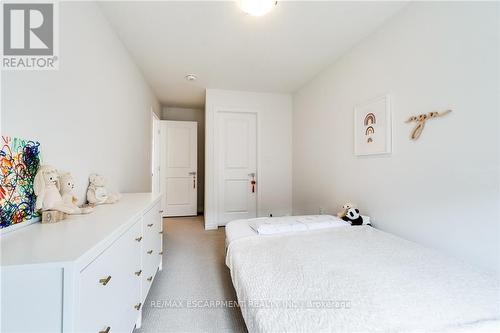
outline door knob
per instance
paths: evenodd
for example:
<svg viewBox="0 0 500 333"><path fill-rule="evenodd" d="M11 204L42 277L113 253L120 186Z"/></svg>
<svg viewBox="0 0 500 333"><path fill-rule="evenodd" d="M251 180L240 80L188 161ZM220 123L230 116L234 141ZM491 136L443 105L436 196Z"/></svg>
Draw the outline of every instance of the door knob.
<svg viewBox="0 0 500 333"><path fill-rule="evenodd" d="M251 192L254 193L255 193L256 183L256 175L255 173L251 173L247 175L252 178L251 179Z"/></svg>
<svg viewBox="0 0 500 333"><path fill-rule="evenodd" d="M189 172L189 175L193 177L193 189L197 188L196 187L196 172Z"/></svg>

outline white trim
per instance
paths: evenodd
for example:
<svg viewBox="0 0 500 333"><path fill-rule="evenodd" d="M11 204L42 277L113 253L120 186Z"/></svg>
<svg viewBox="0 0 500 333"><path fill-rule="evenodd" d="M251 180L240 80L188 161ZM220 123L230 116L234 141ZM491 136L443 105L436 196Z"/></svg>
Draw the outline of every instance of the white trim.
<svg viewBox="0 0 500 333"><path fill-rule="evenodd" d="M157 120L161 120L160 119L156 113L155 114L154 109L155 108L151 107L151 111L152 117L153 118Z"/></svg>
<svg viewBox="0 0 500 333"><path fill-rule="evenodd" d="M218 228L218 226L216 225L209 225L205 224L205 230L217 230Z"/></svg>
<svg viewBox="0 0 500 333"><path fill-rule="evenodd" d="M150 111L151 109L151 169L151 192L155 193L154 188L155 190L155 176L154 178L155 172L155 164L161 165L161 161L156 161L156 158L161 160L161 155L159 147L155 157L155 141L161 146L161 135L160 133L161 121L157 114L154 112L154 108L151 106ZM157 174L159 178L158 181L160 183L158 186L158 193L161 193L161 180L160 171L162 170L157 170ZM158 124L158 131L159 132L155 133L155 122L159 123Z"/></svg>

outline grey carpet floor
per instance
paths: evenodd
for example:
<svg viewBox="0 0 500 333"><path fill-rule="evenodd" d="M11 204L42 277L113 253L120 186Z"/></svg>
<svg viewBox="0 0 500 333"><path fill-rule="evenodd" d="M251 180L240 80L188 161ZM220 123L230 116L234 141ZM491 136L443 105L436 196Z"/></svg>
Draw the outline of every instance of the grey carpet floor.
<svg viewBox="0 0 500 333"><path fill-rule="evenodd" d="M228 269L224 262L224 229L204 231L203 217L198 217L170 218L163 220L164 232L164 246L163 269L157 274L143 308L143 318L142 327L134 331L138 333L161 332L247 332L240 310L227 301L236 301L236 296L233 288Z"/></svg>

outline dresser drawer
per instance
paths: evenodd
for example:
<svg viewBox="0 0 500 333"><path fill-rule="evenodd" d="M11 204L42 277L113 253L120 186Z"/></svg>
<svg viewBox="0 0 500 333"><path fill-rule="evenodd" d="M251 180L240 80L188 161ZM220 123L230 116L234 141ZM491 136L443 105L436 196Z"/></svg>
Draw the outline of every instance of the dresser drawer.
<svg viewBox="0 0 500 333"><path fill-rule="evenodd" d="M142 281L142 298L144 301L160 264L162 256L162 221L160 209L160 205L157 204L144 215L143 224L143 229L144 241L142 245L142 266L144 274Z"/></svg>
<svg viewBox="0 0 500 333"><path fill-rule="evenodd" d="M141 275L134 274L141 270L141 223L138 221L89 265L81 271L79 279L80 297L77 324L78 331L99 332L109 326L115 332L117 328L121 331L132 331L137 317L124 317L134 306L140 302Z"/></svg>
<svg viewBox="0 0 500 333"><path fill-rule="evenodd" d="M161 234L157 234L145 239L145 241L142 252L142 267L143 271L142 288L142 298L144 301L146 297L160 263L162 255L161 248Z"/></svg>
<svg viewBox="0 0 500 333"><path fill-rule="evenodd" d="M162 231L162 221L160 209L160 205L159 203L155 205L144 215L144 232L154 234Z"/></svg>

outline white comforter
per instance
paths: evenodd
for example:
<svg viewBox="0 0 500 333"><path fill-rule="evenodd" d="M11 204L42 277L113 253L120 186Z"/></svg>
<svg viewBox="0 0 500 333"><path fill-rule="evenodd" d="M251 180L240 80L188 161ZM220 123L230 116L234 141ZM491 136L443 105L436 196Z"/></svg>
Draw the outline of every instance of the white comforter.
<svg viewBox="0 0 500 333"><path fill-rule="evenodd" d="M388 332L473 331L500 332L499 285L494 276L479 272L466 265L446 257L416 244L366 226L310 231L297 234L266 237L259 236L237 239L229 244L226 259L249 332Z"/></svg>

